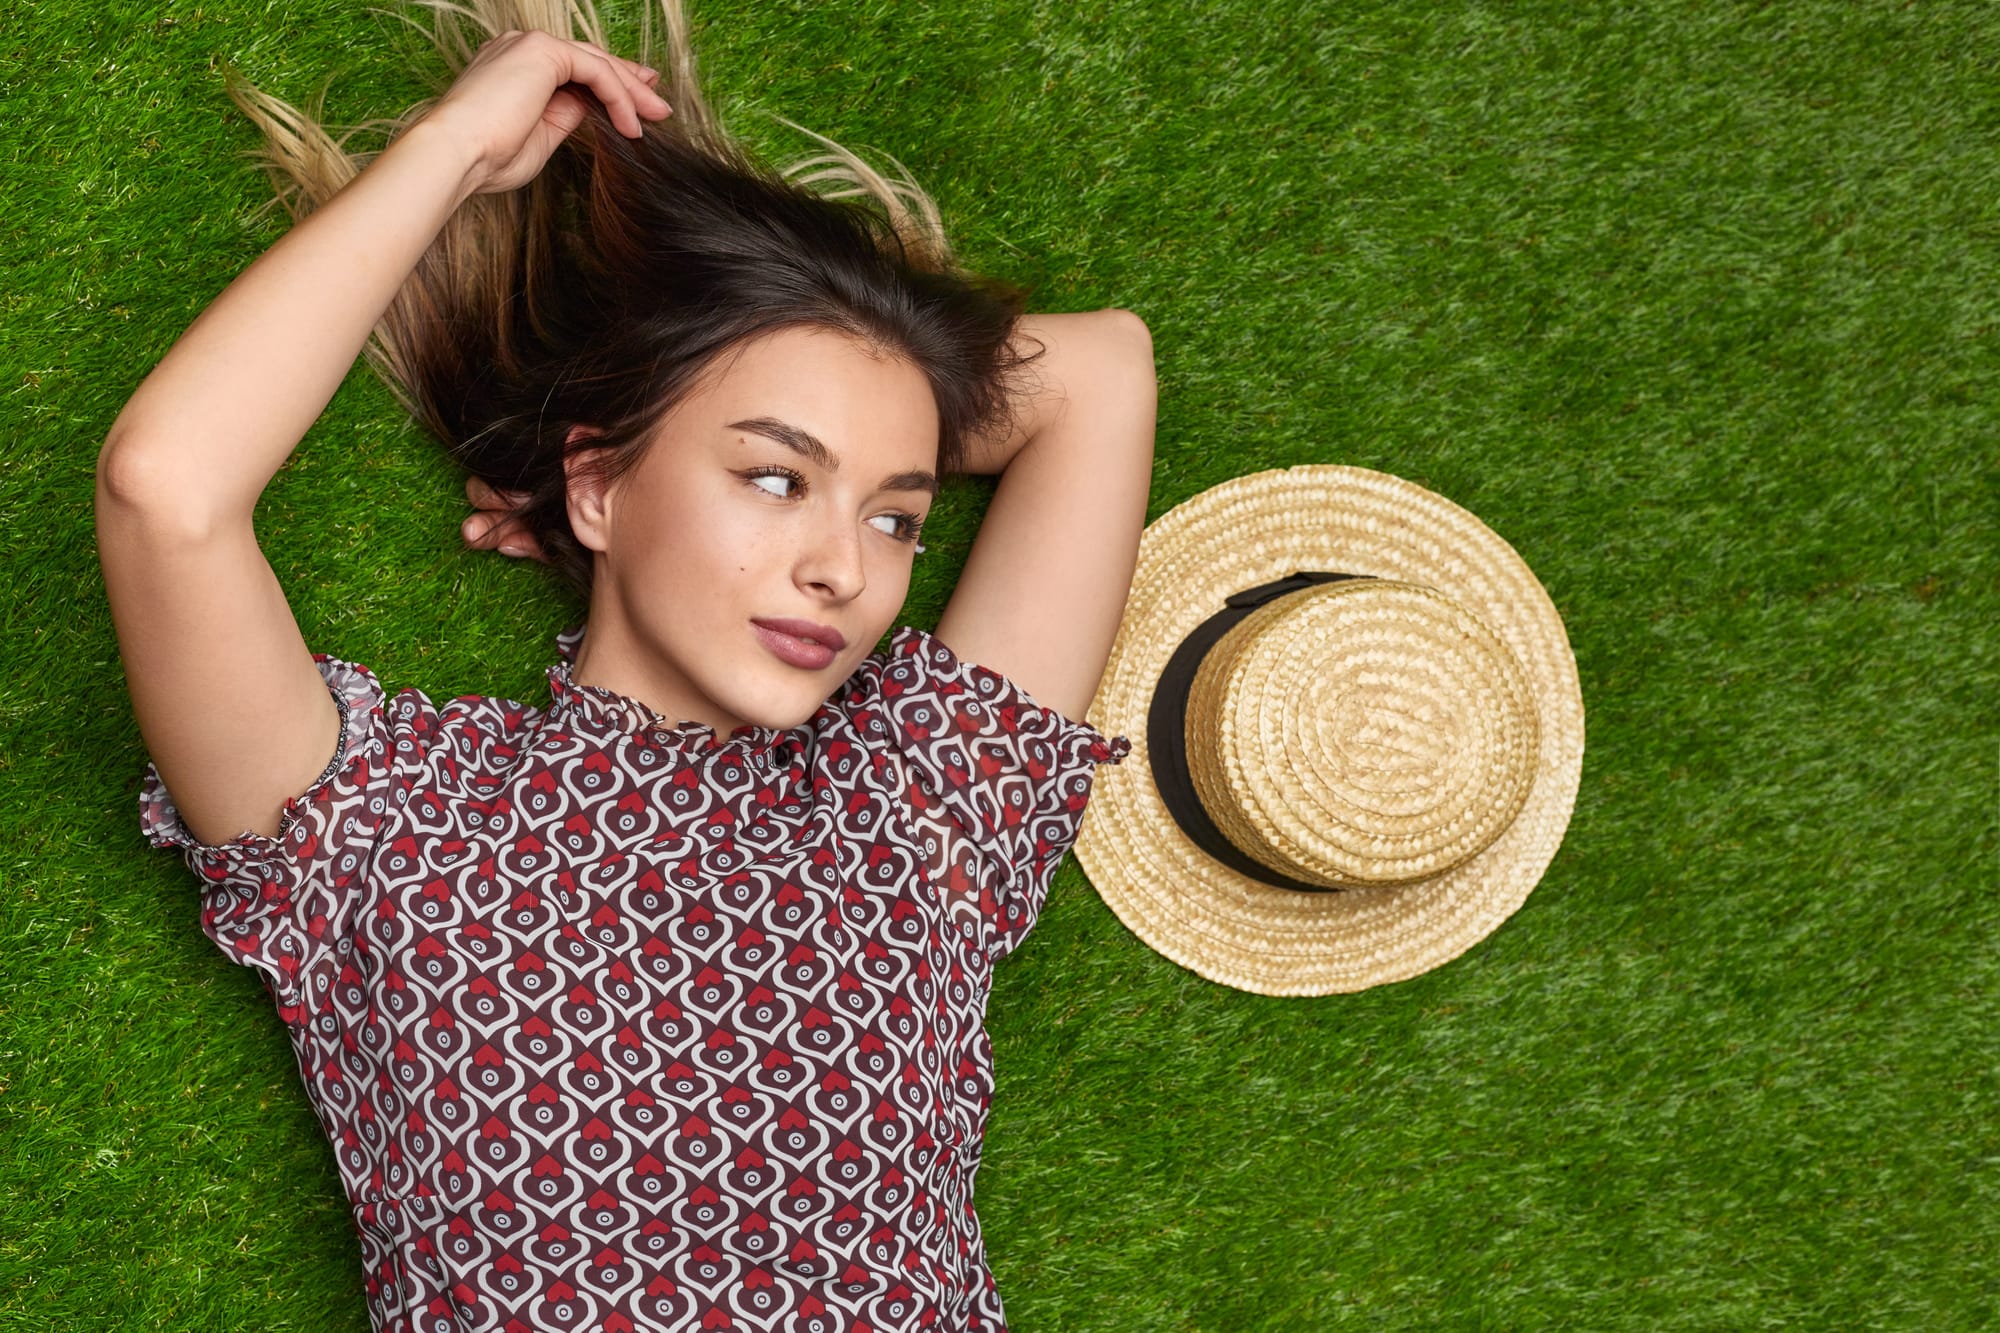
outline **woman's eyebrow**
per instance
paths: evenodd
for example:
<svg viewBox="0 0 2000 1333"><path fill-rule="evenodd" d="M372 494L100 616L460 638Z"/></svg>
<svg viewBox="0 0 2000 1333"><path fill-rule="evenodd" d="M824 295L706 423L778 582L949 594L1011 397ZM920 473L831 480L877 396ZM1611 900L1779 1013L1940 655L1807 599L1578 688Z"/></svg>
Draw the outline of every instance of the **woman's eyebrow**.
<svg viewBox="0 0 2000 1333"><path fill-rule="evenodd" d="M749 431L761 435L786 446L829 473L838 473L840 460L822 441L802 428L770 417L758 417L729 423L729 429ZM895 491L920 491L935 497L939 489L939 481L935 474L926 470L909 470L889 475L881 484L880 489Z"/></svg>

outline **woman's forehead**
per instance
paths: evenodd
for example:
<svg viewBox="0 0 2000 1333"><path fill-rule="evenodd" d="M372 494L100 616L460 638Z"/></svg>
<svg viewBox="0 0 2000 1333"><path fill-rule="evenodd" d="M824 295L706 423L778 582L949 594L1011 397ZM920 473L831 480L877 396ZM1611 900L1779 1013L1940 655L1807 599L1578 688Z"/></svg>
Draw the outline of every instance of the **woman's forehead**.
<svg viewBox="0 0 2000 1333"><path fill-rule="evenodd" d="M862 475L930 465L935 461L939 422L935 399L923 371L904 358L886 356L846 334L829 330L792 328L753 339L723 357L715 372L672 414L678 429L726 446L743 439L775 442L831 473L852 456Z"/></svg>

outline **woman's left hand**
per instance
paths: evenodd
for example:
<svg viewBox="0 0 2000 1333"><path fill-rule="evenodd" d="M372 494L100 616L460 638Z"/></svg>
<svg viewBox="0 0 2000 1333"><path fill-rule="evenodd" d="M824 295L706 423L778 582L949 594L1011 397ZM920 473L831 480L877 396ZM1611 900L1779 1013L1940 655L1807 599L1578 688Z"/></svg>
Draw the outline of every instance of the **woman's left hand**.
<svg viewBox="0 0 2000 1333"><path fill-rule="evenodd" d="M535 537L524 528L516 512L530 498L527 492L497 490L476 477L468 476L465 489L468 502L478 511L464 520L460 529L466 545L473 549L496 549L507 556L547 560Z"/></svg>

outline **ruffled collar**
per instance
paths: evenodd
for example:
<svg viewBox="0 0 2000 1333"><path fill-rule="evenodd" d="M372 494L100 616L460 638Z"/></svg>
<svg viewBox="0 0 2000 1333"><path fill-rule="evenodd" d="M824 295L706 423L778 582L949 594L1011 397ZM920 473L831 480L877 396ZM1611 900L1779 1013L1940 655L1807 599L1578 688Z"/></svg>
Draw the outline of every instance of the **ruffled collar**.
<svg viewBox="0 0 2000 1333"><path fill-rule="evenodd" d="M710 725L688 718L672 724L647 704L603 687L575 682L572 669L587 626L581 622L556 635L556 647L561 660L547 669L553 701L551 713L565 725L630 734L642 742L696 759L716 759L733 755L760 767L786 767L806 754L813 731L811 723L784 729L752 725L740 726L721 739Z"/></svg>

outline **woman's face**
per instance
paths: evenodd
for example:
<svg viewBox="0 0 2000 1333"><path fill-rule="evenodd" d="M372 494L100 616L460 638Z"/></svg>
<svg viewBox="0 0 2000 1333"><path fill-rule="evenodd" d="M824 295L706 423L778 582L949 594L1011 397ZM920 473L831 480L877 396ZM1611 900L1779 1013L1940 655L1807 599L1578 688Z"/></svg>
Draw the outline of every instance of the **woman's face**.
<svg viewBox="0 0 2000 1333"><path fill-rule="evenodd" d="M572 467L569 510L578 539L596 553L589 630L573 673L580 683L604 686L648 704L669 722L696 719L725 737L740 724L793 727L809 719L889 630L906 597L914 552L911 528L927 514L934 496L939 423L934 398L922 373L907 361L880 359L845 334L819 329L788 329L749 341L712 368L703 385L663 420L638 464L606 489ZM804 620L844 639L823 665L785 661L797 648L760 631L757 620Z"/></svg>

